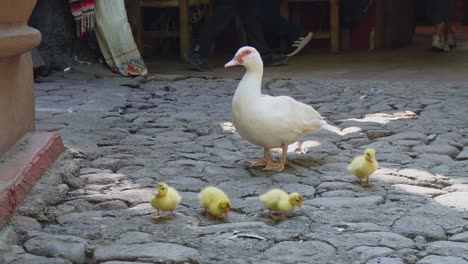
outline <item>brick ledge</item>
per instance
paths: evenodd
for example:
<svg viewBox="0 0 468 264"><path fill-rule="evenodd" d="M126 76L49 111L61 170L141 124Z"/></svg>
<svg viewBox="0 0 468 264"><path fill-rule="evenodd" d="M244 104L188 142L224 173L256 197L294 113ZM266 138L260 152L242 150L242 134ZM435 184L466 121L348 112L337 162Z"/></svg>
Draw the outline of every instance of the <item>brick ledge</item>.
<svg viewBox="0 0 468 264"><path fill-rule="evenodd" d="M56 133L42 132L40 133L28 133L21 139L6 153L0 157L0 227L3 227L8 221L11 216L46 170L65 149L61 137Z"/></svg>

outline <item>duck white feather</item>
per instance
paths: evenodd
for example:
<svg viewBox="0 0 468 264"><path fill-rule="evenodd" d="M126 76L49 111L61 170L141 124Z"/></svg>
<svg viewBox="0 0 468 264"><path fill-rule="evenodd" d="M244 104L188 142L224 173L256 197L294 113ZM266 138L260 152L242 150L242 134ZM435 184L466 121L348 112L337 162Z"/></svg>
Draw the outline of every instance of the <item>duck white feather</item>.
<svg viewBox="0 0 468 264"><path fill-rule="evenodd" d="M264 165L264 170L272 170L283 171L286 158L287 146L293 143L306 134L324 128L331 130L338 130L327 124L313 107L297 101L288 96L272 96L261 94L261 85L263 74L263 63L259 53L252 47L242 47L236 54L233 60L227 63L224 67L229 67L237 65L242 65L246 68L246 72L239 84L235 93L232 104L232 113L233 123L239 135L248 141L256 145L264 148L264 158L256 161L251 165L255 166ZM280 163L273 163L269 154L269 149L283 147L283 155Z"/></svg>

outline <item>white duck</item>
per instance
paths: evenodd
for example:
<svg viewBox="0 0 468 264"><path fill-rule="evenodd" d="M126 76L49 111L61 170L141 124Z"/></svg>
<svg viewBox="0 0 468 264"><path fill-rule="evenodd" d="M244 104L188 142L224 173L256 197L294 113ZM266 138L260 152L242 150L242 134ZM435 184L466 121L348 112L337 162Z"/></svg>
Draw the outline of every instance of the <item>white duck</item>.
<svg viewBox="0 0 468 264"><path fill-rule="evenodd" d="M263 71L263 63L260 55L255 48L246 46L239 49L235 56L232 60L225 64L225 68L238 65L242 65L246 68L246 72L239 84L233 98L232 107L233 122L237 131L243 138L256 145L264 148L264 158L251 163L251 166L265 166L263 170L269 170L282 171L285 165L288 145L294 143L301 137L307 133L324 128L334 131L338 129L327 124L316 110L310 106L303 103L299 102L288 96L272 96L261 94L261 86ZM278 148L282 147L282 156L279 163L274 163L268 151L272 148Z"/></svg>

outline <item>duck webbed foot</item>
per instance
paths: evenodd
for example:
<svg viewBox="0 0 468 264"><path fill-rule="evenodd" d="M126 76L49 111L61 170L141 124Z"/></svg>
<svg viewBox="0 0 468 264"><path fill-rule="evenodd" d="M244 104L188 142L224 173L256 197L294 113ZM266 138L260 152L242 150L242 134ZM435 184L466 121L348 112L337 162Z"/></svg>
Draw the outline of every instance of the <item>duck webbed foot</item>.
<svg viewBox="0 0 468 264"><path fill-rule="evenodd" d="M269 171L271 170L280 172L284 170L284 164L280 163L276 163L270 162L265 166L266 167L261 170L265 171Z"/></svg>
<svg viewBox="0 0 468 264"><path fill-rule="evenodd" d="M252 161L248 161L246 162L250 163L250 167L265 166L267 165L267 160L263 159L257 159L259 160Z"/></svg>
<svg viewBox="0 0 468 264"><path fill-rule="evenodd" d="M284 167L286 162L287 154L287 150L288 146L284 144L282 146L282 155L281 159L279 163L273 163L271 160L271 156L269 163L268 161L263 171L267 171L272 170L280 172L284 170ZM268 154L269 156L269 153Z"/></svg>
<svg viewBox="0 0 468 264"><path fill-rule="evenodd" d="M272 160L270 155L269 150L268 148L264 148L264 157L261 159L254 161L247 161L250 163L250 167L264 166L268 166L269 163L272 163Z"/></svg>

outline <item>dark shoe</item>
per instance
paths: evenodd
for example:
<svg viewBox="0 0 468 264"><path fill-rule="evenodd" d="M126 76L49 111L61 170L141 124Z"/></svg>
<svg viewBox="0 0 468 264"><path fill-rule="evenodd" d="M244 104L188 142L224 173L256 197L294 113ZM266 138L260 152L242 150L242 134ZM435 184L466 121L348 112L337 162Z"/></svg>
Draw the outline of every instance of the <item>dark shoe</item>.
<svg viewBox="0 0 468 264"><path fill-rule="evenodd" d="M301 36L298 38L292 43L290 45L287 49L285 53L288 57L296 55L298 53L309 43L313 36L313 32L309 32L302 36Z"/></svg>
<svg viewBox="0 0 468 264"><path fill-rule="evenodd" d="M193 51L194 50L189 50L185 56L185 58L193 67L199 71L208 72L213 71L214 69L207 61L207 60L198 53Z"/></svg>
<svg viewBox="0 0 468 264"><path fill-rule="evenodd" d="M287 65L288 59L288 57L284 55L270 54L269 54L262 57L263 63L265 67L274 66L278 66Z"/></svg>

